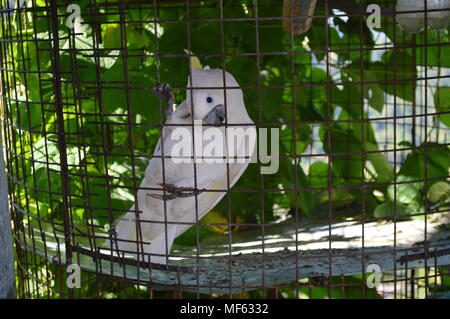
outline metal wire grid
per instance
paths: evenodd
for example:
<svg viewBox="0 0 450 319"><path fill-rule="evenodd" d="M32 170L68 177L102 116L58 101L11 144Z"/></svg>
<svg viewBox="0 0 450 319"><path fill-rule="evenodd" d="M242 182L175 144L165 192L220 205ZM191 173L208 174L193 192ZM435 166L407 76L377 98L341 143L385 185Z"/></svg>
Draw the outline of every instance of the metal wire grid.
<svg viewBox="0 0 450 319"><path fill-rule="evenodd" d="M265 221L268 194L313 191L326 191L330 199L335 189L359 189L363 193L381 186L400 185L394 174L394 181L383 184L367 183L365 165L361 166L362 173L346 185L338 185L328 169L327 186L321 188L303 187L298 179L299 164L325 158L331 167L333 157L359 157L363 164L371 154L384 153L396 169L410 151L423 149L426 163L429 146L418 145L418 141L441 141L441 145L448 145L447 128L435 124L430 134L431 118L443 112L430 112L427 91L430 81L448 79L449 75L430 75L427 66L428 49L432 48L438 51L449 44L438 39L435 43L427 43L427 32L423 35L425 44L407 43L404 33L395 28L395 17L390 22L395 43L381 43L375 48L366 44L362 35L360 43L336 44L331 42L329 19L344 15L358 18L360 35L365 33L365 7L339 2L340 9L348 9L345 14L330 10L335 3L331 1L319 1L325 12L314 16L314 24L322 24L326 33L322 50L304 50L299 45L299 37L291 35L284 51L271 52L261 49L260 23L267 21L282 22L281 1L268 1L274 8L274 17L259 16L259 9L265 2L259 0L247 5L253 17L237 18L227 16L230 3L209 1L204 4L194 1L90 1L81 17L92 27L92 44L88 49L76 47L76 35L73 30L61 36L61 20L67 18L66 7L71 1L46 0L44 5L32 1L32 7L2 10L2 67L3 127L19 280L18 294L23 297L39 296L82 296L78 290L65 288L65 267L59 267L75 262L84 254L94 258L96 270L94 274L83 277L84 281L99 290L100 297L112 291L138 286L137 295L176 297L190 296L203 297L199 288L210 289L213 294L217 286L200 286L200 270L196 268L197 285L189 287L181 285L159 285L151 281L152 269L158 269L157 265L147 264L141 260L119 260L123 267L123 278L105 276L98 258L108 259L108 255L100 254L96 232L102 227L95 223L93 212L103 212L98 215L110 224L129 209L116 208L111 194L116 190L131 188L133 195L137 192L143 171L139 164L148 159L146 152L135 147L134 128L163 128L164 100L148 107L154 112L159 104L159 123L136 122L131 92L149 92L151 86L133 86L130 74L133 70L130 59L155 59L153 71L157 82L161 81L161 69L167 60L178 59L186 61L186 55L179 52L164 52L160 50L157 29L162 24L184 24L188 50L195 52L200 59L216 59L217 66L226 69L230 58L248 57L255 60L256 72L242 88L245 96L256 90L258 113L253 118L257 127L290 127L292 131L291 149L280 157L280 161L293 161L294 179L291 188L267 188L267 181L277 180L278 176L259 176L259 187L251 189L231 189L227 186L227 227L239 226L232 219L233 203L231 194L259 193L260 220L254 223L246 222L244 227L261 229L262 245L261 262L270 257L265 251L266 230L274 224ZM364 81L365 60L361 59L359 79L337 82L332 54L355 53L365 56L387 50L401 51L410 48L424 59L423 75L413 78L396 79L397 70L417 65L385 64L384 68L393 68L393 79ZM346 297L347 287L360 287L365 295L367 287L363 284L347 282L344 276L338 279L332 275L333 244L332 223L338 220L331 199L327 204L326 215L321 221L306 219L295 195L292 224L297 231L301 225L328 224L328 249L323 253L330 265L328 275L301 281L300 267L296 267L296 275L291 284L266 285L264 269L259 294L264 297L282 297L284 289L293 288L298 298L301 288L309 289L310 297L314 288L321 287L342 289L342 297ZM386 115L371 113L363 95L358 99L348 95L343 102L360 107L360 113L370 117L358 119L333 119L334 86L359 86L361 91L372 84L393 85L392 99L384 100ZM337 140L332 131L335 124L348 125L361 124L361 136L367 134L364 123L384 126L384 142L379 137L380 151L336 152L330 147L337 142L352 144L351 140ZM400 276L395 268L391 278L384 278L383 285L393 284L393 297L403 290L402 297L414 297L407 287L423 279L425 290L429 291L430 281L436 284L438 275L436 247L425 242L424 256L435 255L434 263L425 258L425 274L418 275L405 264L405 276ZM316 88L326 87L326 120L299 120L297 105L299 100L297 89L304 90L308 97L314 97ZM219 52L210 53L196 52L192 44L192 25L217 22L221 34ZM262 59L267 56L290 56L291 83L262 84ZM290 117L281 121L266 121L264 115L268 106L264 101L263 92L276 89L291 90ZM254 23L255 51L236 52L226 37L227 24ZM132 24L141 29L143 24L153 24L155 49L154 53L128 49L127 27ZM309 126L312 132L325 124L327 128L327 149L316 135L311 136L311 145L304 153L297 152L297 128L303 125ZM305 63L297 58L317 53L324 54L324 61L312 61L313 65L325 69L325 81L317 80L312 73L308 82L300 80L299 74ZM108 57L121 59L123 67L124 80L105 82L102 78L101 60ZM124 92L125 104L124 114L107 113L103 93L108 90ZM114 23L120 27L120 47L105 49L101 47L102 26ZM378 219L366 216L366 200L361 196L361 213L357 215L362 234L361 273L366 274L365 224ZM413 81L421 91L421 101L413 99L412 106L399 103L395 93ZM125 176L115 176L107 166L119 157L129 159L130 169ZM57 239L63 237L66 249L53 256L47 254L47 236ZM150 269L150 280L127 277L126 264ZM95 72L88 81L82 73L84 67L77 58L80 54L94 60ZM103 176L91 175L90 167L97 164L87 154L88 147L90 154L102 157L105 166ZM214 7L218 16L205 19L190 19L190 12ZM35 143L40 136L44 137L45 153L36 160L35 153L27 150L27 145ZM228 231L229 294L232 294L232 254L233 232ZM125 126L128 132L126 142L116 145L112 136L120 126ZM396 260L398 251L396 225L403 216L398 215L394 205L394 233L392 251ZM33 227L38 227L44 246L44 257L33 253L37 249ZM87 123L99 133L100 140L94 141L82 130L81 123ZM28 91L16 85L20 81L26 89L33 80L39 85L38 97L31 98ZM132 9L152 12L154 20L141 16L131 19L127 12ZM157 18L161 7L171 7L175 18L167 20ZM99 189L108 194L106 203L100 207L93 203ZM73 216L78 209L85 211L83 219L85 230L81 231ZM426 164L424 178L406 183L446 180L448 176L429 178ZM37 181L37 171L44 166L47 176L47 181ZM61 64L63 53L68 54L70 69L64 69ZM399 130L403 140L407 140L411 131L411 145L399 146ZM33 126L35 114L41 115L43 126ZM196 247L200 246L199 222L193 225L196 229ZM90 250L80 248L79 239L88 240ZM74 191L74 179L81 183L81 195ZM39 198L48 197L48 207L41 208ZM93 97L95 101L94 110L85 107ZM199 265L201 258L198 248L193 256ZM424 215L435 212L425 203ZM424 232L427 239L428 220L424 218ZM183 87L175 87L175 91L193 92ZM74 165L67 161L70 156L78 159ZM74 118L75 128L69 125L67 118ZM54 184L54 174L60 176L60 183ZM166 293L155 293L154 288L165 289ZM296 231L296 254L300 253ZM35 44L36 51L29 50L28 44ZM50 150L57 144L58 156ZM392 10L384 9L384 15L392 15ZM170 266L158 266L163 268L180 271ZM69 152L74 146L77 150L76 155ZM34 24L31 30L26 26L30 21ZM237 288L247 289L245 282ZM42 36L46 26L49 35ZM363 137L361 149L366 150ZM188 288L196 293L183 292ZM33 69L31 61L38 61ZM112 277L118 285L111 284Z"/></svg>

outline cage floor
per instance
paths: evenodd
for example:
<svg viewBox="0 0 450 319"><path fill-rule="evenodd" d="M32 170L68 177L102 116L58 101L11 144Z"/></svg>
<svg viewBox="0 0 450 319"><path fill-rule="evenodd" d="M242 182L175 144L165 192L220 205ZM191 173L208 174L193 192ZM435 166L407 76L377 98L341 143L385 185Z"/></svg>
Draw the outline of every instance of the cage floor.
<svg viewBox="0 0 450 319"><path fill-rule="evenodd" d="M361 274L367 272L367 265L377 264L382 271L400 270L414 267L450 265L450 229L440 226L449 223L450 217L440 214L428 215L427 223L423 220L401 221L385 223L361 223L353 221L345 221L324 225L294 227L292 221L266 226L263 234L261 228L231 234L232 244L228 244L230 237L226 235L210 236L201 242L201 247L174 247L169 264L177 267L156 269L145 264L130 265L118 260L107 260L99 256L113 256L110 250L102 247L103 238L95 243L96 250L91 249L94 242L84 241L82 236L76 236L76 246L81 249L74 252L72 262L81 265L81 270L119 277L124 277L133 282L150 283L156 288L176 287L181 290L191 290L209 294L234 293L291 282L297 279L319 276L335 276ZM17 238L23 246L52 262L65 264L65 246L63 236L58 232L42 229L37 225L26 225L23 233L25 237ZM82 225L78 225L75 229L82 232ZM105 236L105 233L99 232L97 236ZM425 248L425 233L428 241Z"/></svg>

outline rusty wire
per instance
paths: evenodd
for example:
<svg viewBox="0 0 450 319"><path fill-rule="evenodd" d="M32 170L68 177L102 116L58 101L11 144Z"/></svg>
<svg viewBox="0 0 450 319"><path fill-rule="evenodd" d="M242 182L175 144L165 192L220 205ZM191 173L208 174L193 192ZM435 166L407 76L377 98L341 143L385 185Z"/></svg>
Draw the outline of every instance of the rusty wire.
<svg viewBox="0 0 450 319"><path fill-rule="evenodd" d="M424 177L403 181L397 181L395 169L402 163L409 152L422 151L427 163L429 150L433 148L428 132L434 125L429 118L445 115L448 111L431 110L426 93L421 103L414 98L408 107L397 100L396 92L414 81L419 89L427 90L431 80L448 81L449 74L428 75L427 56L431 50L439 52L450 45L445 40L428 43L426 31L423 43L405 41L405 34L396 28L395 15L390 1L382 1L382 12L396 41L373 47L364 42L363 36L358 44L336 44L331 42L329 19L346 16L358 19L360 35L364 32L367 5L349 1L317 1L323 12L313 16L315 24L323 23L325 41L320 49L299 49L299 37L290 34L290 43L279 51L267 52L261 49L260 24L266 22L282 23L281 1L268 1L273 8L273 16L260 16L258 9L263 1L255 1L247 5L254 15L241 18L226 16L229 3L225 1L105 1L92 0L81 16L91 26L93 43L90 48L75 47L76 35L73 30L61 36L61 19L67 18L66 6L74 1L45 0L45 7L38 7L34 0L28 8L2 9L1 29L2 123L18 271L18 292L21 297L46 296L84 297L78 290L64 287L65 267L83 256L91 258L95 266L93 275L84 280L97 289L99 297L111 290L110 282L116 282L123 290L138 285L137 297L181 296L194 292L194 297L203 298L206 290L228 289L231 296L234 288L241 288L244 295L248 289L259 288L262 297L280 297L280 290L291 288L299 296L301 289L311 296L314 288L326 287L331 295L334 288L342 289L342 297L346 297L350 288L360 288L365 297L367 288L364 284L349 282L346 277L333 275L333 260L340 256L333 246L332 225L341 219L335 212L332 201L328 200L325 214L321 220L310 220L304 216L297 195L289 212L293 218L289 222L295 231L295 255L305 259L326 258L329 264L328 272L304 281L296 258L295 276L290 284L267 284L264 269L260 286L248 286L244 280L238 287L231 285L235 260L232 254L235 233L227 231L228 255L219 257L201 257L198 249L190 255L177 255L195 260L196 267L152 264L139 257L136 261L100 251L97 219L110 225L130 208L117 208L111 194L115 191L126 190L133 194L135 203L142 173L138 161L149 160L149 155L134 147L134 128L162 129L164 119L164 102L160 98L152 108L158 112L159 122L137 122L135 107L132 102L132 91L149 92L153 87L132 83L130 59L155 59L154 77L159 84L165 61L172 59L186 59L187 54L160 51L158 35L154 34L155 52L142 52L128 48L127 27L148 24L157 29L159 25L184 25L187 39L186 48L201 59L218 58L218 67L227 69L227 59L252 58L256 66L251 82L241 86L245 95L256 91L257 115L253 117L256 127L293 127L292 150L280 156L280 160L292 161L294 169L292 187L267 187L268 182L278 177L259 175L258 188L231 188L229 179L225 188L208 192L227 192L227 223L206 223L210 226L245 227L260 230L262 244L261 265L273 257L266 250L267 233L274 224L265 220L265 211L270 208L266 196L313 191L327 193L330 200L335 190L356 190L364 194L380 188L418 183L428 184L437 181L448 181L449 175L430 177L425 164ZM404 266L405 276L399 276L396 268L391 277L383 279L383 285L394 285L393 297L415 297L408 286L424 280L427 293L431 291L429 281L437 282L438 257L449 253L438 244L425 241L422 250L407 249L397 244L396 224L405 218L424 216L425 239L429 228L427 215L437 211L425 200L423 212L403 215L394 208L393 216L382 219L394 223L393 245L387 250ZM322 158L331 166L334 158L359 157L364 164L368 157L382 154L390 158L394 171L394 181L369 183L365 179L366 167L361 164L361 174L349 184L337 184L329 168L325 187L301 186L298 170L301 162ZM403 52L410 49L424 58L424 76L396 77L399 68L414 68L418 65L383 64L384 69L392 69L394 76L383 80L365 78L366 60L360 59L359 77L338 83L333 78L332 54L353 53L365 56L381 51ZM384 103L386 108L402 109L401 115L374 115L367 118L334 119L332 103L337 85L358 88L362 92L372 85L394 86L393 99ZM232 52L232 48L227 47L225 23L248 23L255 27L255 49L243 52ZM220 46L214 53L196 52L192 45L192 24L216 22L220 35ZM298 88L311 96L316 88L325 88L325 119L298 119ZM282 121L266 120L264 116L264 91L289 88L292 102L284 106L291 115ZM314 256L304 255L299 248L299 227L328 225L327 249L318 250ZM272 56L289 56L290 82L277 84L262 84L262 59ZM336 141L332 131L335 124L350 125L361 124L361 151L333 151L332 146ZM229 285L225 287L201 284L200 262L207 258L223 260L228 266ZM254 207L261 220L240 224L233 220L233 194L245 195L257 193L259 197L258 207ZM305 125L314 130L326 124L328 149L317 151L312 147L301 153L297 151L297 128ZM361 196L358 206L361 210L355 220L361 224L362 244L360 251L344 253L348 258L360 258L361 274L366 275L366 257L384 252L367 252L365 224L381 220L369 214L365 197ZM324 62L314 62L324 68L326 80L300 81L298 71L303 66L295 57L324 53ZM179 279L183 273L196 274L196 285L162 284L152 280L153 270L165 270ZM123 64L123 80L109 81L102 79L101 58L120 58ZM367 150L365 143L365 123L385 125L385 141L377 141L384 146L376 150ZM105 109L104 91L124 92L126 106L122 114L110 113ZM102 47L102 26L117 25L120 30L119 47ZM131 169L123 176L115 176L108 164L121 157L129 160ZM34 151L27 152L28 144L36 143L37 136L44 136L45 154L37 159ZM82 73L86 67L76 58L81 55L94 61L95 71L88 81ZM98 164L86 155L86 148L95 149L89 155L101 157L104 167L104 175L93 173L90 168ZM53 256L47 252L47 241L64 240L66 249ZM131 278L126 271L130 265L149 270L149 278ZM218 17L199 19L190 17L192 10L215 9ZM81 131L78 125L84 121L97 129L102 138L91 142L89 132ZM127 143L114 145L113 135L118 126L127 129ZM368 110L366 99L362 93L359 101L349 96L346 103L357 106L362 115ZM183 17L159 20L158 13L161 8L170 8L174 13L183 12ZM417 274L407 265L421 257L425 262L426 274ZM26 88L32 80L39 86L38 96L30 97L28 91L16 86L19 81ZM412 131L413 140L408 144L398 145L398 131ZM200 228L204 223L194 222L196 248L201 247ZM130 10L152 12L152 19L127 15ZM142 246L139 224L156 222L141 219L136 205L136 229ZM34 109L39 109L44 125L33 127ZM103 205L94 202L100 190L108 195ZM54 163L49 149L57 144L59 162ZM70 60L70 70L61 68L62 55ZM44 168L46 172L46 181L37 180L37 171ZM174 86L172 90L191 94L194 89ZM48 207L41 208L38 198L48 196ZM103 268L111 261L117 262L108 275ZM93 110L84 110L90 98L96 102ZM438 127L436 135L448 136L448 129ZM84 210L82 222L77 221L74 214L80 210ZM80 181L81 191L74 193L74 180ZM61 176L59 183L51 183L55 171ZM420 135L425 139L424 145L417 145L415 138ZM112 272L117 263L121 267L122 276ZM35 26L30 30L24 27L30 18ZM76 127L71 127L65 120L74 117ZM256 257L243 255L240 260L252 261ZM447 137L439 146L449 147L450 141ZM77 148L78 154L67 153L72 146ZM41 67L49 57L51 68ZM46 96L49 86L54 96L50 99ZM31 69L31 60L37 60L37 68ZM405 287L403 295L398 292L399 284ZM323 142L311 137L311 145ZM43 242L43 252L38 256L39 244ZM78 159L74 164L67 160L72 156ZM37 49L31 52L28 45L35 45ZM165 227L173 223L165 219ZM94 218L93 211L102 213ZM225 91L237 88L221 87ZM438 213L448 213L448 207ZM161 157L168 158L163 149ZM340 143L353 143L344 139ZM39 232L30 231L34 226ZM66 47L59 46L65 40Z"/></svg>

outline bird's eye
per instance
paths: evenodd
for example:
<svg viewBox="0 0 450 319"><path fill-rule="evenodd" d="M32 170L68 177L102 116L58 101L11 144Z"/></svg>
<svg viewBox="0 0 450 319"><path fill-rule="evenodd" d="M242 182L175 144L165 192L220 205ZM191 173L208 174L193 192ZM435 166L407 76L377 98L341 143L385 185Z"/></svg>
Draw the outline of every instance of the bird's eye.
<svg viewBox="0 0 450 319"><path fill-rule="evenodd" d="M208 104L212 104L213 102L213 98L211 96L207 96L206 101Z"/></svg>

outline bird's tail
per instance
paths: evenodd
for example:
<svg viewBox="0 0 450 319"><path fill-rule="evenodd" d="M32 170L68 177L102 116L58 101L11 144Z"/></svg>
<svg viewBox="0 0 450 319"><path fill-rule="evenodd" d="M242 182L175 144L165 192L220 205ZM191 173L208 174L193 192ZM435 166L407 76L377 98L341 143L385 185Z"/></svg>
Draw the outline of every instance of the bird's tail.
<svg viewBox="0 0 450 319"><path fill-rule="evenodd" d="M136 216L134 212L130 211L121 218L119 220L111 230L109 234L109 239L105 241L105 246L111 249L111 250L123 253L134 252L138 251L137 246L137 233Z"/></svg>
<svg viewBox="0 0 450 319"><path fill-rule="evenodd" d="M105 242L105 246L114 252L118 252L120 257L126 254L134 256L144 253L144 255L139 259L148 262L155 263L166 264L168 255L170 252L172 245L177 233L177 225L167 225L167 229L164 224L158 223L152 224L139 222L133 209L122 217L110 233L110 239Z"/></svg>

